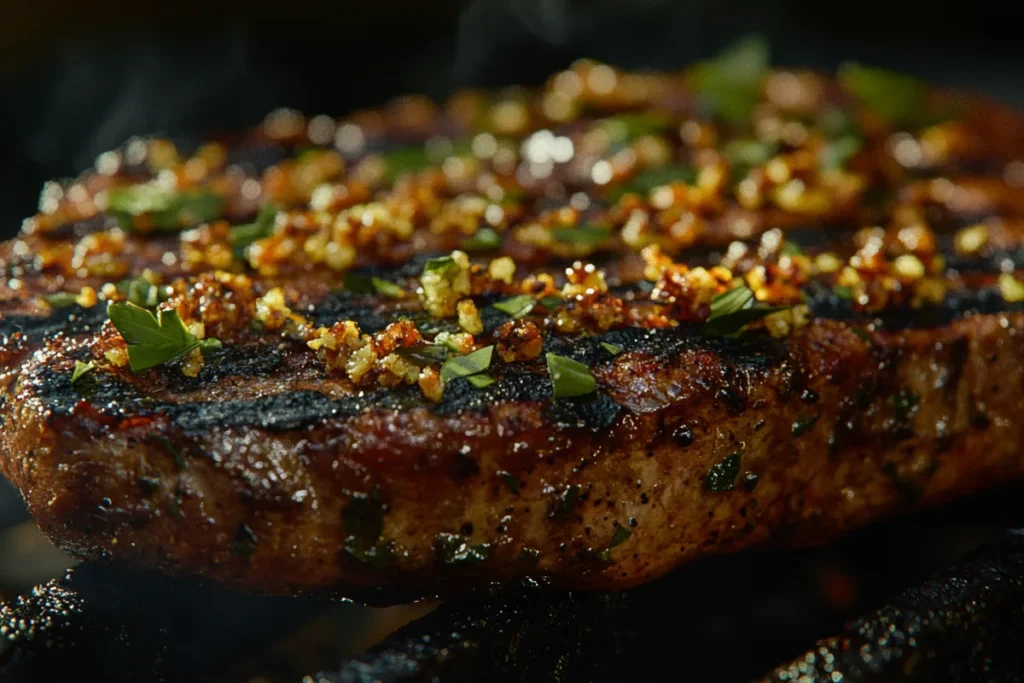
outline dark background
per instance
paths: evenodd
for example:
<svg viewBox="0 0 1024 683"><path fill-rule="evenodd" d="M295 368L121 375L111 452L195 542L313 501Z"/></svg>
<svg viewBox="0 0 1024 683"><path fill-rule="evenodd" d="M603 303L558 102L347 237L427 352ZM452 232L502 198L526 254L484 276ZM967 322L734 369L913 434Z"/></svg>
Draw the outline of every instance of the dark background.
<svg viewBox="0 0 1024 683"><path fill-rule="evenodd" d="M137 134L195 135L255 124L273 107L290 106L312 114L342 115L351 108L381 103L401 93L423 92L439 98L459 86L535 83L580 57L591 57L629 68L652 67L676 69L750 32L770 39L776 63L831 68L848 59L908 71L940 83L970 87L1024 107L1024 43L1019 39L1024 3L957 4L953 10L934 2L866 0L855 3L791 1L551 0L375 0L371 2L220 2L189 0L156 3L114 0L77 4L21 1L0 11L0 238L12 235L24 217L34 212L39 190L45 179L70 176L91 165L96 155ZM689 638L689 651L731 662L748 677L798 652L815 638L833 632L845 618L871 607L1009 525L1020 525L1019 489L991 494L923 516L880 523L826 550L791 555L771 573L771 558L687 567L684 584L719 574L747 590L726 590L734 599L725 608L699 609L688 595L690 629L668 631L650 647L670 651ZM831 604L819 597L829 577L856 577L857 593L848 604ZM15 494L0 480L0 534L24 514ZM39 553L39 576L55 575L64 558ZM10 576L0 590L24 590L34 582L16 583ZM736 643L744 643L745 660L730 655ZM656 680L679 674L670 667ZM208 656L224 658L216 648Z"/></svg>
<svg viewBox="0 0 1024 683"><path fill-rule="evenodd" d="M9 236L34 209L40 186L48 178L69 176L92 164L96 155L138 133L196 134L257 123L272 107L291 106L309 113L343 114L354 107L376 104L400 94L419 91L439 97L459 86L534 83L579 57L589 56L626 67L677 68L749 32L761 33L771 40L776 62L830 68L848 58L906 70L943 83L971 86L1015 103L1024 103L1024 45L1016 34L1024 16L1022 3L962 3L949 8L936 2L867 0L858 3L665 0L478 0L474 2L394 0L275 3L260 1L146 3L111 0L74 4L45 0L6 4L0 24L0 236Z"/></svg>

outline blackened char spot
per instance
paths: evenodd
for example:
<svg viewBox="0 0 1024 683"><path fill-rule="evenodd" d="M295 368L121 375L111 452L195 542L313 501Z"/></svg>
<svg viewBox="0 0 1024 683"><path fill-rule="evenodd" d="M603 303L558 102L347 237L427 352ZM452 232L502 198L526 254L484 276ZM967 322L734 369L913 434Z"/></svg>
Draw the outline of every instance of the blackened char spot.
<svg viewBox="0 0 1024 683"><path fill-rule="evenodd" d="M485 413L497 403L512 402L541 401L550 398L552 392L550 380L533 369L516 364L504 366L491 371L498 381L480 390L461 378L450 381L446 386L441 400L433 406L435 412L442 415L460 412L470 412Z"/></svg>
<svg viewBox="0 0 1024 683"><path fill-rule="evenodd" d="M17 314L0 316L0 337L8 337L19 331L30 341L43 341L61 333L71 335L98 330L107 317L105 309L102 305L85 308L75 305L70 307L57 309L49 316L34 316Z"/></svg>
<svg viewBox="0 0 1024 683"><path fill-rule="evenodd" d="M942 303L915 308L905 307L886 310L873 317L860 315L854 311L850 301L836 296L827 289L818 287L808 290L808 303L815 316L843 321L862 319L876 321L885 329L892 330L939 327L947 325L956 320L972 314L989 314L1003 312L1015 312L1024 310L1024 304L1006 302L998 290L988 289L950 292Z"/></svg>
<svg viewBox="0 0 1024 683"><path fill-rule="evenodd" d="M71 372L60 373L47 366L43 366L34 370L24 378L25 385L30 386L33 392L46 407L54 413L64 415L68 414L86 397L91 405L107 414L116 417L131 415L148 415L154 407L153 401L139 394L134 387L117 379L102 371L98 370L91 374L95 383L90 383L88 394L84 395L70 386Z"/></svg>
<svg viewBox="0 0 1024 683"><path fill-rule="evenodd" d="M337 291L330 294L316 307L313 313L317 325L329 327L339 321L350 320L356 322L359 326L362 333L371 334L382 330L401 317L394 312L383 309L373 304L380 298L375 296L356 295L343 291Z"/></svg>
<svg viewBox="0 0 1024 683"><path fill-rule="evenodd" d="M603 346L602 342L622 347L623 352L639 352L658 358L669 358L687 351L701 350L716 354L740 368L764 369L785 356L785 346L783 342L762 334L745 335L735 339L705 336L699 333L699 325L681 325L675 328L651 330L636 328L627 328L589 337L582 338L552 335L545 340L545 351L572 358L593 368L615 360Z"/></svg>
<svg viewBox="0 0 1024 683"><path fill-rule="evenodd" d="M606 395L598 393L588 396L555 399L550 402L546 411L549 419L561 428L589 428L594 431L598 431L614 423L622 409L620 405Z"/></svg>
<svg viewBox="0 0 1024 683"><path fill-rule="evenodd" d="M253 426L273 431L286 431L317 423L344 414L338 403L323 394L313 391L295 391L248 400L221 402L203 402L161 406L158 411L166 414L186 433L201 433L217 428L249 427Z"/></svg>
<svg viewBox="0 0 1024 683"><path fill-rule="evenodd" d="M283 362L282 352L276 347L268 345L244 345L233 344L224 346L221 350L204 353L204 366L197 377L191 378L182 374L179 362L153 368L152 372L159 373L166 380L168 389L179 392L186 392L201 389L203 385L231 377L264 377L279 369Z"/></svg>

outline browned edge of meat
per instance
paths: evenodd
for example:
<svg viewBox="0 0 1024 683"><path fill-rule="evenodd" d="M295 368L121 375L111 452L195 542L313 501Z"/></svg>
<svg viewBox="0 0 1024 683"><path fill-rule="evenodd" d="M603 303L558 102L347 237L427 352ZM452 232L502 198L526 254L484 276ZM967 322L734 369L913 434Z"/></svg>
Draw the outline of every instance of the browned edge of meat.
<svg viewBox="0 0 1024 683"><path fill-rule="evenodd" d="M840 323L817 321L800 334L765 348L742 342L697 342L660 356L657 349L627 351L594 371L610 401L603 411L569 408L561 419L549 400L524 400L531 390L507 379L446 413L445 407L377 408L345 416L344 399L331 403L329 382L305 381L296 367L264 378L234 378L176 394L177 408L138 410L119 388L104 389L103 403L70 400L64 388L72 361L55 350L39 353L4 394L10 427L2 432L3 471L26 494L30 509L48 536L81 556L116 560L209 577L240 588L272 592L323 591L381 601L420 596L475 582L536 575L568 587L615 589L648 581L693 558L775 540L813 544L898 510L940 503L1021 474L1023 314L978 315L938 329L876 332L868 342ZM378 510L382 524L376 545L389 562L357 559L345 551L346 539L372 529Z"/></svg>

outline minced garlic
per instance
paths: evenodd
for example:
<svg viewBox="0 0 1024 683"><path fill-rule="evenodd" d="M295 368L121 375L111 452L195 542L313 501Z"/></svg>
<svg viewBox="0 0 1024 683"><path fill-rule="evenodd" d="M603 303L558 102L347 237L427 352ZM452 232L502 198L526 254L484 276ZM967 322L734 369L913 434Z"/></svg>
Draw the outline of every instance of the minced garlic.
<svg viewBox="0 0 1024 683"><path fill-rule="evenodd" d="M467 332L471 334L479 334L483 332L483 324L476 306L471 299L465 299L458 302L457 307L458 318L460 326Z"/></svg>
<svg viewBox="0 0 1024 683"><path fill-rule="evenodd" d="M1024 281L1019 280L1012 273L1005 273L999 277L999 288L1005 301L1012 303L1016 303L1024 301Z"/></svg>
<svg viewBox="0 0 1024 683"><path fill-rule="evenodd" d="M456 313L459 300L471 292L470 265L468 255L460 250L451 253L451 260L444 267L425 270L420 280L424 308L435 318L453 317Z"/></svg>

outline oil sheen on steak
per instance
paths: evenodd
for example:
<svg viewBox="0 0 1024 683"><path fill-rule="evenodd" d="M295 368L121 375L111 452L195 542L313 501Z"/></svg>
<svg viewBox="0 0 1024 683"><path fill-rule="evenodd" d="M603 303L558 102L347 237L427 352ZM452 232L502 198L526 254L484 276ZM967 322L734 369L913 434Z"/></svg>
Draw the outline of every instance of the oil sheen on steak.
<svg viewBox="0 0 1024 683"><path fill-rule="evenodd" d="M441 110L414 98L340 122L334 137L342 152L307 150L327 123L278 113L253 134L188 153L156 140L118 153L119 168L84 175L0 250L6 282L0 289L1 469L20 489L41 528L59 545L80 556L198 575L240 588L276 593L323 592L383 602L448 592L495 580L532 577L567 587L612 589L646 582L693 558L770 542L817 543L885 515L966 495L1017 477L1022 473L1024 320L1020 302L1022 126L1014 114L971 100L959 119L927 125L884 121L830 80L810 74L765 73L753 129L708 119L678 76L648 76L646 93L575 91L596 66L582 62L527 100L532 115L479 129L466 107L507 116L521 100L454 100ZM112 284L144 274L196 335L219 338L222 348L132 373L105 304L128 296ZM218 216L198 221L187 211L154 229L166 204L115 220L106 192L168 175L224 198ZM498 238L472 253L472 284L458 297L476 310L436 314L424 272L460 267L427 262L462 247L482 224ZM457 376L435 393L437 362L388 366L401 352L442 348L441 331L463 352L495 345L488 384ZM742 329L714 330L712 297L743 286L773 308ZM819 168L819 153L837 141L814 116L839 106L860 146L837 168ZM548 353L581 362L595 379L596 391L556 399ZM351 320L376 354L367 374L320 343ZM589 114L571 123L544 119L544 101L568 86ZM279 211L248 251L229 236L271 201ZM237 160L271 142L288 153L264 169ZM526 294L536 299L517 322L499 303ZM645 172L685 167L689 170L639 187ZM762 151L738 156L729 140L762 145ZM789 136L766 141L772 115ZM501 255L514 259L515 277L503 275ZM76 362L93 368L72 385ZM408 169L410 148L426 159ZM57 307L42 297L70 293Z"/></svg>

